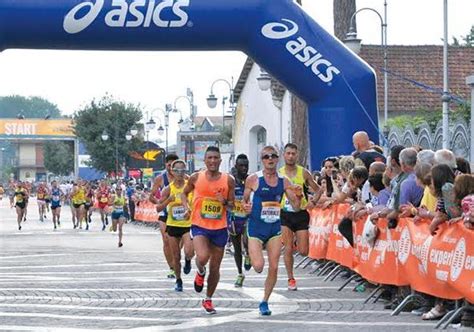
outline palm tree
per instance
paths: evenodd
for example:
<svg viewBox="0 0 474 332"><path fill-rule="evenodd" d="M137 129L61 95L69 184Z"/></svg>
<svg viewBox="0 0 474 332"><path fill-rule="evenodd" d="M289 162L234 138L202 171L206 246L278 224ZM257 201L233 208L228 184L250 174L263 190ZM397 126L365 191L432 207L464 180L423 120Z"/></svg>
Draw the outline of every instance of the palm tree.
<svg viewBox="0 0 474 332"><path fill-rule="evenodd" d="M351 17L356 10L356 0L333 0L333 6L334 28L334 35L342 41L346 38L346 34L349 32L350 26L350 21Z"/></svg>

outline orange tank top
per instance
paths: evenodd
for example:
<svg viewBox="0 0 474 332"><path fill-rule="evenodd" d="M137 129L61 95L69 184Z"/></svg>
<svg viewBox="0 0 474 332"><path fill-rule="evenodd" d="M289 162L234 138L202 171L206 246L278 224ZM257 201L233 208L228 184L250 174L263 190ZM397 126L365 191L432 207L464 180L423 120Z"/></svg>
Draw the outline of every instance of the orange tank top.
<svg viewBox="0 0 474 332"><path fill-rule="evenodd" d="M193 194L192 217L191 216L192 224L206 229L213 230L223 229L227 227L227 212L225 206L215 198L219 191L223 197L227 199L229 190L228 185L228 175L223 173L219 179L215 181L209 181L206 177L206 171L201 171L198 175Z"/></svg>

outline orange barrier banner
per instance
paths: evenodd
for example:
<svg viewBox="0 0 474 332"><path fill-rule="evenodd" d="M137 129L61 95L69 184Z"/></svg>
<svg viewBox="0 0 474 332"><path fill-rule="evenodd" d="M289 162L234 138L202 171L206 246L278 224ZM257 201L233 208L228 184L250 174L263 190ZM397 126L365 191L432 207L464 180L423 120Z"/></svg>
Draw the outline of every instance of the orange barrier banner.
<svg viewBox="0 0 474 332"><path fill-rule="evenodd" d="M358 220L355 224L354 231L355 252L358 260L358 264L355 270L366 279L374 283L393 285L400 286L405 286L409 284L404 273L400 272L400 265L398 261L398 253L400 234L399 228L392 230L388 229L388 222L384 219L380 219L377 224L379 232L377 239L372 247L362 236L366 218Z"/></svg>
<svg viewBox="0 0 474 332"><path fill-rule="evenodd" d="M329 241L329 237L333 227L334 209L325 209L315 208L314 210L308 211L310 215L309 238L309 251L308 256L313 259L321 259L326 258L328 247Z"/></svg>
<svg viewBox="0 0 474 332"><path fill-rule="evenodd" d="M415 224L411 218L400 218L396 229L388 229L386 220L380 219L377 224L379 231L378 237L373 246L368 243L363 236L365 217L353 223L354 247L353 249L339 232L338 227L340 221L349 209L348 204L342 204L326 210L316 209L310 212L311 219L310 226L310 258L324 258L329 259L354 270L366 279L375 283L401 286L408 285L417 291L445 299L455 300L464 298L474 304L474 232L465 228L462 223L450 224L443 224L438 230L436 235L432 236L429 231L429 221L422 221Z"/></svg>
<svg viewBox="0 0 474 332"><path fill-rule="evenodd" d="M332 224L331 231L329 236L329 240L326 258L334 261L346 267L353 268L354 266L354 252L348 241L341 235L338 229L338 226L341 220L346 214L350 210L350 205L346 204L341 204L331 208L334 210L330 224Z"/></svg>
<svg viewBox="0 0 474 332"><path fill-rule="evenodd" d="M158 222L158 214L156 210L156 205L148 201L143 201L138 204L135 204L135 220L145 222Z"/></svg>

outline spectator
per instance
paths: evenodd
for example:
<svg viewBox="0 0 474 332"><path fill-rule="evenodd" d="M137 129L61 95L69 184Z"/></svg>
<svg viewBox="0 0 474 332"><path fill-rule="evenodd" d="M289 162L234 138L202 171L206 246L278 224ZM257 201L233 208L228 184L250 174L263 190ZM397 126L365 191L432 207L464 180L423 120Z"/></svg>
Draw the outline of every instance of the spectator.
<svg viewBox="0 0 474 332"><path fill-rule="evenodd" d="M356 150L352 154L355 159L360 159L364 164L367 170L373 162L377 161L385 163L386 159L382 154L374 149L371 145L368 134L363 131L358 131L353 136L353 145Z"/></svg>
<svg viewBox="0 0 474 332"><path fill-rule="evenodd" d="M332 175L333 177L333 172L337 172L336 165L336 164L338 160L336 157L328 157L323 161L321 173L321 177L322 179L320 185L324 185L325 183L325 196L328 197L332 197L334 190L331 179ZM323 182L322 180L324 180L324 184Z"/></svg>
<svg viewBox="0 0 474 332"><path fill-rule="evenodd" d="M465 174L471 174L471 168L469 162L465 159L461 157L457 157L456 159L457 169L460 173Z"/></svg>
<svg viewBox="0 0 474 332"><path fill-rule="evenodd" d="M474 176L470 174L463 174L456 177L454 185L454 194L457 202L460 202L462 211L462 215L461 219L467 229L474 230Z"/></svg>
<svg viewBox="0 0 474 332"><path fill-rule="evenodd" d="M453 170L453 172L457 170L456 158L452 151L446 149L442 149L435 152L434 159L434 165L438 165L442 164L447 165Z"/></svg>
<svg viewBox="0 0 474 332"><path fill-rule="evenodd" d="M459 205L456 201L454 194L454 185L455 175L451 168L445 164L441 164L433 167L431 171L432 178L431 183L431 188L432 194L436 196L438 201L437 204L436 214L430 226L430 230L433 235L436 234L436 231L440 225L450 219L458 217L461 215L461 210Z"/></svg>
<svg viewBox="0 0 474 332"><path fill-rule="evenodd" d="M423 197L420 203L420 206L415 213L416 215L415 221L418 221L420 218L425 219L433 219L436 211L437 199L431 192L430 188L431 182L431 170L432 166L427 163L418 163L415 167L415 174L417 183L420 187L424 187Z"/></svg>
<svg viewBox="0 0 474 332"><path fill-rule="evenodd" d="M382 173L376 173L369 176L368 180L370 191L372 196L376 198L376 200L372 200L373 207L380 206L386 206L387 203L390 196L390 192L386 187L383 180L384 174Z"/></svg>
<svg viewBox="0 0 474 332"><path fill-rule="evenodd" d="M423 194L424 188L416 183L416 178L414 170L416 165L417 155L417 151L412 148L407 148L402 150L400 154L400 165L403 173L407 177L402 182L400 188L400 205L405 205L409 204L413 206L418 207L420 204Z"/></svg>
<svg viewBox="0 0 474 332"><path fill-rule="evenodd" d="M421 163L425 163L430 165L433 166L435 161L435 152L431 150L421 150L417 155L417 164Z"/></svg>
<svg viewBox="0 0 474 332"><path fill-rule="evenodd" d="M377 198L373 199L373 197L371 194L369 181L366 181L363 186L362 189L362 202L367 203L371 202L373 206L378 205ZM382 174L385 172L386 166L384 163L380 162L375 162L370 165L368 173L369 177L378 173Z"/></svg>

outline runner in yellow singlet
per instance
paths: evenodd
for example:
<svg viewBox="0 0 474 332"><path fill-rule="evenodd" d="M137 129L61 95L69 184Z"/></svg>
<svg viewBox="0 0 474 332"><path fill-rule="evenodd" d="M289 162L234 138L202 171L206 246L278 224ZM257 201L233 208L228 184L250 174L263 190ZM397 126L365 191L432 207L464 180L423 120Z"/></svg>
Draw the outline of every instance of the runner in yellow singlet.
<svg viewBox="0 0 474 332"><path fill-rule="evenodd" d="M284 247L284 261L288 276L288 290L297 291L297 286L293 271L294 258L293 257L293 248L296 237L297 249L301 255L307 256L309 248L309 224L310 218L307 209L313 208L321 195L320 187L314 180L310 172L303 167L296 164L298 157L298 147L292 143L288 143L284 149L284 155L285 165L278 170L280 174L287 177L291 183L300 189L301 193L305 192L304 188L310 187L316 194L309 201L307 196L303 195L301 203L300 210L296 212L292 207L286 195L283 196L281 204L281 220L282 236Z"/></svg>
<svg viewBox="0 0 474 332"><path fill-rule="evenodd" d="M73 219L74 229L78 227L82 230L82 222L85 217L86 192L83 181L80 181L79 184L75 183L72 190L71 195L71 199L75 213L76 221L75 224Z"/></svg>
<svg viewBox="0 0 474 332"><path fill-rule="evenodd" d="M177 160L172 163L171 171L175 180L162 190L162 195L157 206L157 211L160 212L166 208L167 212L166 231L173 261L172 262L176 277L175 291L179 292L183 291L183 283L181 277L181 245L183 246L185 254L185 265L183 271L185 274L189 274L191 270L191 260L194 255L193 243L190 236L191 220L185 217L185 209L181 200L181 194L187 182L186 178L186 163L182 160ZM192 193L188 195L188 200L192 201Z"/></svg>
<svg viewBox="0 0 474 332"><path fill-rule="evenodd" d="M122 240L123 234L123 225L126 221L125 214L124 210L127 204L127 200L123 193L122 189L118 184L115 191L115 193L112 198L113 205L112 216L112 231L116 232L118 228L118 239L119 237L118 248L123 246Z"/></svg>

